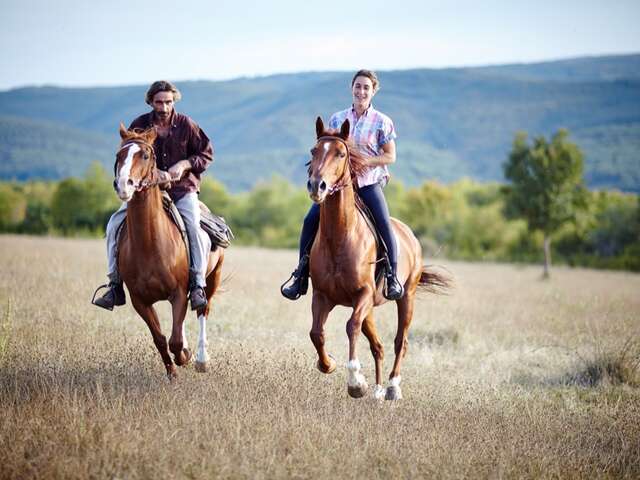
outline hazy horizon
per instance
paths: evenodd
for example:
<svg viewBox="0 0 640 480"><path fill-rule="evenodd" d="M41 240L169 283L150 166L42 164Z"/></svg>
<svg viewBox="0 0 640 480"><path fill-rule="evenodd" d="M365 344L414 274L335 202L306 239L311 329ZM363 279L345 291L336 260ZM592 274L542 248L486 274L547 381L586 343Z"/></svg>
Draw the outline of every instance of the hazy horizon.
<svg viewBox="0 0 640 480"><path fill-rule="evenodd" d="M506 4L497 0L488 0L480 5L469 0L443 5L434 1L407 0L391 5L384 1L371 0L365 5L324 2L322 8L289 0L278 0L270 3L244 2L241 9L236 2L192 0L178 6L165 0L129 2L125 0L91 3L74 0L62 0L53 4L44 0L7 0L0 5L4 25L0 33L0 91L29 86L91 87L147 84L159 78L181 81L201 80L216 81L294 73L356 70L364 67L382 71L395 70L457 68L543 62L585 57L634 54L640 51L640 1L624 0L610 4L596 0L555 2L543 0L534 4Z"/></svg>

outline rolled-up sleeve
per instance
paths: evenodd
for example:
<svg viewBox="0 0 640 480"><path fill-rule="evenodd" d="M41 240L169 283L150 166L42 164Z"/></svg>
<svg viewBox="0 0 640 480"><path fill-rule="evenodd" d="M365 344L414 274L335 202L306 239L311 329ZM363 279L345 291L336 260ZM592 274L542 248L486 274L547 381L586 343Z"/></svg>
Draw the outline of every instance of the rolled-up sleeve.
<svg viewBox="0 0 640 480"><path fill-rule="evenodd" d="M192 172L196 174L202 174L209 166L213 161L213 145L202 129L196 124L192 122L189 122L190 131L189 140L188 159L191 165Z"/></svg>

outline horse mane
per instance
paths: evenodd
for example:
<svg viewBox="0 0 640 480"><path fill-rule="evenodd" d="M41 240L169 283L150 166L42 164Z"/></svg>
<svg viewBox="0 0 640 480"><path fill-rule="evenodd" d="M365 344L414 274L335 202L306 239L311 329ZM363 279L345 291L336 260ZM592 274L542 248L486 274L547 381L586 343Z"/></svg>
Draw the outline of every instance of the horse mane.
<svg viewBox="0 0 640 480"><path fill-rule="evenodd" d="M323 133L323 136L335 137L345 142L348 148L349 154L349 168L351 176L351 179L355 189L357 190L358 186L357 178L364 175L368 171L369 167L365 156L360 151L350 135L346 140L341 137L339 130L328 130Z"/></svg>
<svg viewBox="0 0 640 480"><path fill-rule="evenodd" d="M123 145L127 142L132 141L130 140L140 141L146 144L150 144L148 134L149 130L147 130L140 128L133 128L135 129L130 129L126 131L126 137L121 140L121 145Z"/></svg>

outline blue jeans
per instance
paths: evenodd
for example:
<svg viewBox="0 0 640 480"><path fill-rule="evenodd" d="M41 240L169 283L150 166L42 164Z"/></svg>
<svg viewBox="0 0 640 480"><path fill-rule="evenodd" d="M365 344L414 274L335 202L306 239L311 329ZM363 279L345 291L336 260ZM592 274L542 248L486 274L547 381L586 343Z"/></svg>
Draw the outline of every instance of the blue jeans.
<svg viewBox="0 0 640 480"><path fill-rule="evenodd" d="M388 207L380 184L377 183L360 188L357 193L359 195L373 215L376 226L387 248L390 262L394 272L397 265L397 246L395 237L391 225ZM320 214L320 206L314 203L307 214L304 219L300 240L299 253L301 259L304 254L309 252L319 228Z"/></svg>

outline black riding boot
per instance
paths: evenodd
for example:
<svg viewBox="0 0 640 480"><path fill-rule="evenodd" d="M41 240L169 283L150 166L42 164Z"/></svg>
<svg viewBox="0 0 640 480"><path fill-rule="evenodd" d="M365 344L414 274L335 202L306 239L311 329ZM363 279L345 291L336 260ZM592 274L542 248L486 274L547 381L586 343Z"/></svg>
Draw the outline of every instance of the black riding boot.
<svg viewBox="0 0 640 480"><path fill-rule="evenodd" d="M309 258L308 254L302 255L302 257L297 268L290 277L281 287L281 292L283 296L291 300L296 300L307 293L308 289L309 268L308 265ZM285 286L293 276L293 281L290 286L286 287Z"/></svg>
<svg viewBox="0 0 640 480"><path fill-rule="evenodd" d="M386 279L386 287L384 291L384 296L389 300L399 300L404 294L404 287L399 281L397 277L397 264L392 264L387 259L386 266L386 271L385 275Z"/></svg>
<svg viewBox="0 0 640 480"><path fill-rule="evenodd" d="M190 292L189 297L191 306L191 310L197 310L205 307L208 303L207 297L203 287L196 284L195 277L196 273L190 270Z"/></svg>
<svg viewBox="0 0 640 480"><path fill-rule="evenodd" d="M110 283L99 287L97 291L102 288L108 288L107 292L99 298L95 299L95 293L92 302L95 305L108 310L113 310L114 306L123 306L126 302L126 297L122 282L117 273L109 275Z"/></svg>

